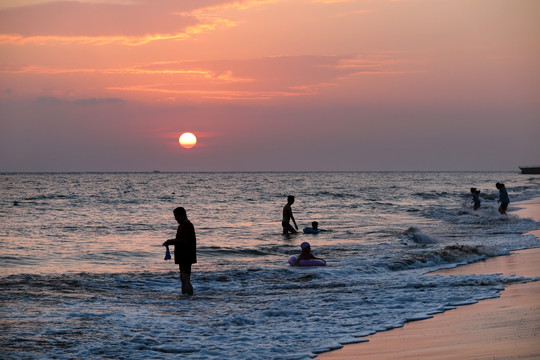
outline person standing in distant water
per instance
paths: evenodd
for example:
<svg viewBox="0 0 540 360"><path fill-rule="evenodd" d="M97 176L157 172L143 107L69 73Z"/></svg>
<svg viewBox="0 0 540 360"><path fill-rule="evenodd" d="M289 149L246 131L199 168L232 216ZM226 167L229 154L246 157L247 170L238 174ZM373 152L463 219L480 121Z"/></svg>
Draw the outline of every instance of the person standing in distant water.
<svg viewBox="0 0 540 360"><path fill-rule="evenodd" d="M289 195L287 199L287 203L283 208L283 221L282 219L283 234L287 234L290 232L294 234L296 234L298 229L298 227L294 218L291 206L295 201L295 200L294 196L290 195ZM294 224L294 228L290 225L290 220L292 220Z"/></svg>
<svg viewBox="0 0 540 360"><path fill-rule="evenodd" d="M481 202L479 197L480 191L475 188L471 188L471 190L470 190L472 194L474 206L474 210L477 210L480 206Z"/></svg>
<svg viewBox="0 0 540 360"><path fill-rule="evenodd" d="M180 276L182 287L182 294L193 295L193 287L190 280L192 264L197 263L196 254L196 239L195 230L193 224L188 220L186 212L183 207L177 207L173 212L176 220L179 224L176 235L176 238L165 241L162 246L175 245L174 254L175 264L179 264Z"/></svg>
<svg viewBox="0 0 540 360"><path fill-rule="evenodd" d="M499 213L502 214L506 215L506 210L510 202L509 199L507 191L504 184L502 183L496 183L496 187L499 191L499 198L498 202L502 203L501 204L498 209Z"/></svg>

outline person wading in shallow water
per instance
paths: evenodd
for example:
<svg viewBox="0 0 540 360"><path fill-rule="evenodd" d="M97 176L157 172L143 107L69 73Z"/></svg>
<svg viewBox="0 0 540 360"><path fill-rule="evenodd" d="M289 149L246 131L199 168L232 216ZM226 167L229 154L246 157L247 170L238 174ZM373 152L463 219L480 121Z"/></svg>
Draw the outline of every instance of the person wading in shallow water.
<svg viewBox="0 0 540 360"><path fill-rule="evenodd" d="M502 214L506 215L506 210L510 202L509 199L507 191L505 185L502 183L496 183L496 187L499 191L499 198L498 202L502 203L498 209L499 213Z"/></svg>
<svg viewBox="0 0 540 360"><path fill-rule="evenodd" d="M176 235L176 238L165 241L162 246L175 245L174 254L175 264L179 265L181 284L182 282L182 294L193 295L193 287L190 280L192 264L197 263L196 254L196 239L195 230L193 224L188 220L186 212L183 207L179 207L173 210L175 219L179 224Z"/></svg>
<svg viewBox="0 0 540 360"><path fill-rule="evenodd" d="M471 190L470 190L472 194L474 206L474 210L477 210L480 206L481 202L479 197L480 191L475 188L471 188Z"/></svg>
<svg viewBox="0 0 540 360"><path fill-rule="evenodd" d="M295 200L294 196L290 195L289 195L287 199L287 203L283 208L283 221L282 219L283 234L287 234L290 232L294 234L296 234L297 233L298 227L294 218L291 206L295 201ZM295 228L291 227L290 220L292 220Z"/></svg>

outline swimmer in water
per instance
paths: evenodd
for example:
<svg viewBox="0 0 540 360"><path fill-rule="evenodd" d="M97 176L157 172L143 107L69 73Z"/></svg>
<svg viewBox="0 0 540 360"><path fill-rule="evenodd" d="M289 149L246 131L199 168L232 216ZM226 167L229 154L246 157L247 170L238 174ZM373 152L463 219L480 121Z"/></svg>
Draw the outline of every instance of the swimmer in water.
<svg viewBox="0 0 540 360"><path fill-rule="evenodd" d="M326 265L326 261L324 259L316 257L311 253L311 248L309 243L304 241L301 245L302 253L296 258L295 265L298 265L300 260L307 260L314 259L323 261Z"/></svg>
<svg viewBox="0 0 540 360"><path fill-rule="evenodd" d="M303 229L304 233L309 234L316 234L320 232L323 232L328 231L330 230L321 229L318 227L318 223L317 221L313 221L311 225L313 226L309 227L306 227Z"/></svg>

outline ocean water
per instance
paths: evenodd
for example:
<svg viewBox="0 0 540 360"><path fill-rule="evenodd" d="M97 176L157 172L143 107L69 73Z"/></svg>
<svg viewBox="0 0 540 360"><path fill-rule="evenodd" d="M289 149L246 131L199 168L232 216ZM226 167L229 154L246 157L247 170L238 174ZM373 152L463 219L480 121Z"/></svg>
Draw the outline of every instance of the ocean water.
<svg viewBox="0 0 540 360"><path fill-rule="evenodd" d="M406 321L422 319L454 307L499 295L507 284L534 279L496 274L457 276L425 276L430 271L507 254L514 250L540 246L540 240L526 232L539 228L539 223L512 214L519 202L540 196L540 177L509 172L420 172L341 173L118 173L0 174L0 347L3 357L13 359L55 358L178 359L310 359L318 353L363 340L366 335L403 325ZM197 233L199 262L193 266L194 297L181 295L178 268L172 261L164 261L163 241L174 237L177 225L171 210L184 205ZM281 215L288 194L296 195L293 211L301 229L316 220L325 233L282 236ZM310 242L315 255L326 259L329 266L312 268L289 267L287 257L299 253L302 241ZM498 213L496 182L505 182L512 202L507 217ZM473 212L469 187L478 187L483 206Z"/></svg>

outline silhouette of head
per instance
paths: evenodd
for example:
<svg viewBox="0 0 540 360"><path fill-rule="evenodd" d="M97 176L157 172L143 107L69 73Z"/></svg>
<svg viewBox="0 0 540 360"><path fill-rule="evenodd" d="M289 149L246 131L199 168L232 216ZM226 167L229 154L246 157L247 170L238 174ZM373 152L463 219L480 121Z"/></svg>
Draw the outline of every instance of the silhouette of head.
<svg viewBox="0 0 540 360"><path fill-rule="evenodd" d="M178 222L179 221L182 219L187 219L187 217L186 210L182 207L178 207L173 210L173 211L175 218Z"/></svg>

